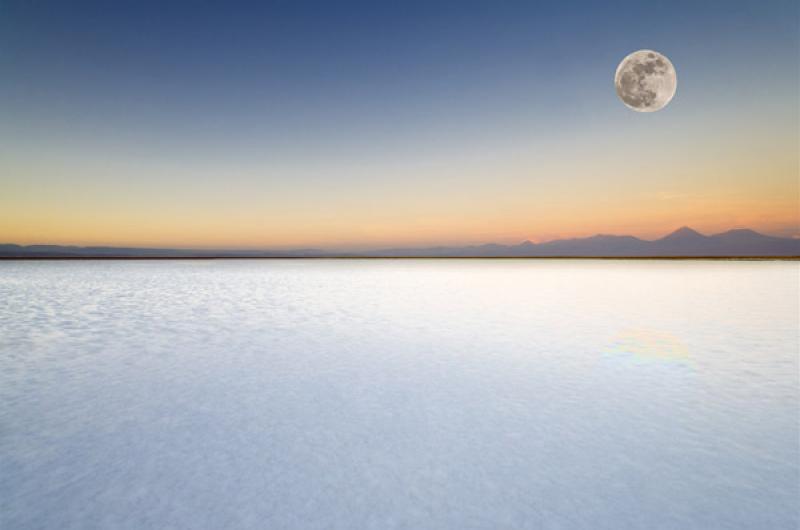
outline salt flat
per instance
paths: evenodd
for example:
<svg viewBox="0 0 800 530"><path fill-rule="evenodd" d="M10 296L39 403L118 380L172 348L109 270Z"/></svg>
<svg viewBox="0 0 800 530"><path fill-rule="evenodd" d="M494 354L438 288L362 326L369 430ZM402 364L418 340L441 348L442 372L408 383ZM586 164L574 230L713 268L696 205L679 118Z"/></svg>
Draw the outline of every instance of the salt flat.
<svg viewBox="0 0 800 530"><path fill-rule="evenodd" d="M595 528L797 528L800 480L798 346L800 264L796 262L401 260L0 262L0 528L50 528Z"/></svg>

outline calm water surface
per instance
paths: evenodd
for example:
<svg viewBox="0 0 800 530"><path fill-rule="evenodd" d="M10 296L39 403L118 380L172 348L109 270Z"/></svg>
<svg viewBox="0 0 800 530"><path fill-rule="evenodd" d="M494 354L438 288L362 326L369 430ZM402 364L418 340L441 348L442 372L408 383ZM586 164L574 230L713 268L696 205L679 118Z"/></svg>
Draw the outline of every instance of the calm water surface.
<svg viewBox="0 0 800 530"><path fill-rule="evenodd" d="M421 528L796 529L799 521L800 467L798 348L800 263L793 262L459 261L297 261L0 262L0 529L179 528Z"/></svg>

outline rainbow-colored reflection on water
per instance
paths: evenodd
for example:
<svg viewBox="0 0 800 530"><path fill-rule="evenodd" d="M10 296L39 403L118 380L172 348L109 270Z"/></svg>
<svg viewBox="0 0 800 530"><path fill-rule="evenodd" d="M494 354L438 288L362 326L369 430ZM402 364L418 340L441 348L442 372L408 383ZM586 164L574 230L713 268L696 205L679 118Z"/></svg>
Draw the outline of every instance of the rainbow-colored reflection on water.
<svg viewBox="0 0 800 530"><path fill-rule="evenodd" d="M604 353L606 358L627 359L635 363L646 364L662 364L666 363L691 367L693 362L689 350L681 339L668 331L649 329L626 329L617 334L611 341L610 345Z"/></svg>

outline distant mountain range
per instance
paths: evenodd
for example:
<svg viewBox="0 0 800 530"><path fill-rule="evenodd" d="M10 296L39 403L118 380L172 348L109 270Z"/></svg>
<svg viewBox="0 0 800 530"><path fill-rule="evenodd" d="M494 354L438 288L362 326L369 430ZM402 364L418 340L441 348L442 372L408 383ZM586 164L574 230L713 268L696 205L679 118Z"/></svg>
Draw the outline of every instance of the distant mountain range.
<svg viewBox="0 0 800 530"><path fill-rule="evenodd" d="M470 246L447 246L416 248L395 248L355 252L329 251L313 249L302 249L286 251L254 250L204 250L149 248L93 247L42 245L23 246L11 244L0 244L0 259L32 258L267 258L338 257L596 257L780 257L800 257L800 240L767 236L748 229L738 229L707 236L687 227L683 227L662 238L651 241L625 235L596 235L592 237L556 240L537 244L527 241L517 245L490 244Z"/></svg>

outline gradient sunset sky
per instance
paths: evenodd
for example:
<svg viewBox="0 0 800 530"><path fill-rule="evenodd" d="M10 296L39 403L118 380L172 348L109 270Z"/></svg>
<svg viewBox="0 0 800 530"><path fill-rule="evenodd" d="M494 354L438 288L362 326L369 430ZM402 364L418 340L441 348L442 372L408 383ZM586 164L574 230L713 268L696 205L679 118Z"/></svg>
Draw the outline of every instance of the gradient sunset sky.
<svg viewBox="0 0 800 530"><path fill-rule="evenodd" d="M360 247L536 241L609 232L655 238L684 224L707 233L743 226L782 237L800 235L798 104L798 6L797 1L461 2L130 2L0 1L0 242L191 247ZM613 79L618 62L629 53L646 47L669 56L679 74L676 97L663 111L646 114L629 111L616 96Z"/></svg>

